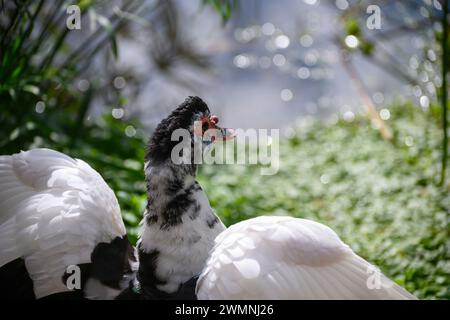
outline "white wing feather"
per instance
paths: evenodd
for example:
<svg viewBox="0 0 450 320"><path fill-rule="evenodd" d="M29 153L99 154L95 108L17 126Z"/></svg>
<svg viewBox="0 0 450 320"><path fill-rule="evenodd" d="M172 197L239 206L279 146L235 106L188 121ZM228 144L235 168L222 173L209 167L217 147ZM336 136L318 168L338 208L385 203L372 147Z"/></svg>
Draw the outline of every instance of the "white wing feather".
<svg viewBox="0 0 450 320"><path fill-rule="evenodd" d="M413 295L384 276L372 265L357 255L346 245L342 242L333 230L321 224L308 220L285 217L258 217L233 225L216 238L216 244L198 281L196 291L199 299L375 299L416 299Z"/></svg>
<svg viewBox="0 0 450 320"><path fill-rule="evenodd" d="M47 149L36 149L9 156L0 156L0 266L20 257L24 258L27 269L34 283L35 294L37 298L58 292L68 291L61 279L68 265L90 262L91 252L99 242L109 242L116 237L125 235L126 231L120 213L120 209L115 195L99 174L83 161L71 158L61 153Z"/></svg>

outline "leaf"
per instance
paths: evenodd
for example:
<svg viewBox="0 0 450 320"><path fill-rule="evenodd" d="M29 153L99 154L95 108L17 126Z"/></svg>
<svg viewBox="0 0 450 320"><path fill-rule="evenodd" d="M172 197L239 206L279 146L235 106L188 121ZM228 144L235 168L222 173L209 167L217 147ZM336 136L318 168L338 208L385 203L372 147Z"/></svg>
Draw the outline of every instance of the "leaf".
<svg viewBox="0 0 450 320"><path fill-rule="evenodd" d="M11 96L12 100L15 100L16 98L16 93L15 89L11 88L8 90L9 95Z"/></svg>
<svg viewBox="0 0 450 320"><path fill-rule="evenodd" d="M114 58L117 59L118 57L118 50L117 41L115 35L111 35L113 36L110 36L111 43L111 47Z"/></svg>
<svg viewBox="0 0 450 320"><path fill-rule="evenodd" d="M39 87L38 87L34 85L28 85L30 84L23 86L23 91L25 91L33 94L37 96L39 96L40 92L40 91Z"/></svg>
<svg viewBox="0 0 450 320"><path fill-rule="evenodd" d="M349 35L353 35L358 36L360 33L360 27L358 22L359 21L354 18L347 18L349 19L345 21L345 25L346 33Z"/></svg>
<svg viewBox="0 0 450 320"><path fill-rule="evenodd" d="M375 47L373 43L367 40L363 39L360 38L360 42L359 47L362 53L365 55L369 56L373 54Z"/></svg>
<svg viewBox="0 0 450 320"><path fill-rule="evenodd" d="M108 18L95 12L95 18L99 23L108 33L112 33L113 29L111 23Z"/></svg>
<svg viewBox="0 0 450 320"><path fill-rule="evenodd" d="M118 57L118 47L116 37L113 26L108 18L95 12L94 15L95 18L99 23L106 31L107 32L110 39L111 48L114 58L117 59Z"/></svg>
<svg viewBox="0 0 450 320"><path fill-rule="evenodd" d="M92 0L80 0L77 5L79 6L81 11L84 11L89 8L94 4L94 1Z"/></svg>

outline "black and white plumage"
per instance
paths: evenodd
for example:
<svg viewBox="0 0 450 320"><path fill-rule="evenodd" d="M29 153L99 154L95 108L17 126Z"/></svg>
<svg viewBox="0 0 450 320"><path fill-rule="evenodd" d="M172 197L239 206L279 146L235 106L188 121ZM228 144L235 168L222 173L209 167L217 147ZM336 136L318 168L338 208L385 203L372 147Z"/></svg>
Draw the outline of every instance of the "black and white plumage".
<svg viewBox="0 0 450 320"><path fill-rule="evenodd" d="M0 276L2 280L2 294L9 298L16 297L41 298L55 296L67 297L71 296L96 299L113 299L127 283L127 279L133 274L134 251L128 242L117 199L100 175L82 160L73 159L61 153L47 149L36 149L8 156L0 156ZM68 276L66 268L72 265L81 266L83 287L81 291L75 292L68 289L64 280Z"/></svg>
<svg viewBox="0 0 450 320"><path fill-rule="evenodd" d="M225 227L212 209L206 195L200 186L195 180L196 170L196 164L174 164L171 159L171 150L178 141L171 141L172 132L177 129L186 129L193 134L194 121L203 121L205 125L204 129L219 128L210 122L211 116L205 103L199 97L190 97L169 116L159 124L150 140L145 161L145 173L147 184L148 202L141 225L140 238L138 242L139 259L140 263L136 281L130 291L140 292L139 299L169 298L194 298L195 282L189 281L199 274L204 265L215 238ZM135 294L127 298L137 298ZM190 285L190 290L185 287Z"/></svg>
<svg viewBox="0 0 450 320"><path fill-rule="evenodd" d="M354 253L330 228L313 221L288 217L260 217L238 223L225 230L223 225L210 206L206 195L195 180L196 165L174 165L168 157L175 142L168 142L173 131L178 128L192 129L192 122L210 118L210 111L204 102L196 97L190 97L158 126L150 144L146 159L145 171L149 196L149 201L142 225L139 247L140 266L135 288L148 292L147 297L176 298L179 293L191 290L199 274L195 295L192 291L189 296L202 299L416 299L410 293L381 274L378 269ZM228 131L219 128L223 133Z"/></svg>

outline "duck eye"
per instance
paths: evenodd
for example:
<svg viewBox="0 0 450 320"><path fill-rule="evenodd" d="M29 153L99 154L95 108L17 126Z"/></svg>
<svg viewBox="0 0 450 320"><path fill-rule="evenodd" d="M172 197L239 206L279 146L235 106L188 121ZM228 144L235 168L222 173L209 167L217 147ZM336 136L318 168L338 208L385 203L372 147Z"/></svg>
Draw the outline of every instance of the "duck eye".
<svg viewBox="0 0 450 320"><path fill-rule="evenodd" d="M213 115L210 117L210 121L215 125L219 122L219 118L215 115Z"/></svg>

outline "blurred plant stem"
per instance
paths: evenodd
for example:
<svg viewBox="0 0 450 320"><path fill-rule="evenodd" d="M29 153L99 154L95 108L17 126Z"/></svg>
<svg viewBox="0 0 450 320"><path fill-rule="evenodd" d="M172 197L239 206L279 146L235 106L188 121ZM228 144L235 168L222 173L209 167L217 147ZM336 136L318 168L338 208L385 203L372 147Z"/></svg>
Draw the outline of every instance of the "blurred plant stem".
<svg viewBox="0 0 450 320"><path fill-rule="evenodd" d="M448 98L447 94L448 90L447 85L447 72L449 67L448 62L449 55L448 48L448 19L449 11L448 4L449 0L443 0L443 11L442 20L443 34L441 39L442 53L442 93L441 95L442 113L443 139L442 144L442 168L441 172L440 185L444 185L446 177L446 171L448 155L448 122L447 118L448 108Z"/></svg>
<svg viewBox="0 0 450 320"><path fill-rule="evenodd" d="M350 55L342 52L341 56L341 60L345 70L351 80L354 84L360 97L363 104L367 111L368 115L372 122L376 127L379 131L384 140L390 141L392 138L392 134L390 130L385 123L380 117L372 100L362 80L359 76L352 63Z"/></svg>

